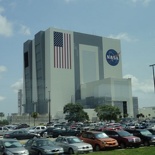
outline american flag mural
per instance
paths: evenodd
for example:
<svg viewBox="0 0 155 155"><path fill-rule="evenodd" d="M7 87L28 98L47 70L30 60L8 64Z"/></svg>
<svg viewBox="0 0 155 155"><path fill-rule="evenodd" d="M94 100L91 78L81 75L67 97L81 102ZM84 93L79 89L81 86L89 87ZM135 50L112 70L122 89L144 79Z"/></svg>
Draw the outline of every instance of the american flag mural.
<svg viewBox="0 0 155 155"><path fill-rule="evenodd" d="M71 67L71 34L67 33L58 32L54 32L53 37L54 35L54 67L57 68L67 69L71 69L72 65Z"/></svg>

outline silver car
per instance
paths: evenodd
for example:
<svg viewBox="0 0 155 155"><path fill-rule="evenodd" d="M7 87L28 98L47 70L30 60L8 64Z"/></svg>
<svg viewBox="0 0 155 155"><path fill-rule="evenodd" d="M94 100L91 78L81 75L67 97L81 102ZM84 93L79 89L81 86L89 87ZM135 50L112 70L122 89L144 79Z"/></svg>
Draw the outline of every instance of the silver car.
<svg viewBox="0 0 155 155"><path fill-rule="evenodd" d="M84 142L79 139L78 137L74 136L59 136L55 141L56 145L63 147L64 151L65 152L71 154L86 153L92 152L93 150L93 149L92 145Z"/></svg>
<svg viewBox="0 0 155 155"><path fill-rule="evenodd" d="M0 139L0 155L5 155L3 154L8 155L14 155L12 154L19 155L29 155L29 153L27 149L25 149L25 148L18 140L14 139Z"/></svg>
<svg viewBox="0 0 155 155"><path fill-rule="evenodd" d="M4 126L2 127L0 127L0 136L2 136L7 132L12 130Z"/></svg>

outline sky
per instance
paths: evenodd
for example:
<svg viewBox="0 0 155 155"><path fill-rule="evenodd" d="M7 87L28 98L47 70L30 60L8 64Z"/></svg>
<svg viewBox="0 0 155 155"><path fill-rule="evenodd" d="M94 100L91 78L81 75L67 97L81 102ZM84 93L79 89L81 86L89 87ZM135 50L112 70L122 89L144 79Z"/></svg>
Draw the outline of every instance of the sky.
<svg viewBox="0 0 155 155"><path fill-rule="evenodd" d="M121 43L122 70L124 78L131 78L132 82L132 95L138 97L139 105L140 108L145 107L155 106L155 95L153 79L153 67L149 66L155 63L155 21L154 16L155 4L155 0L0 0L0 112L4 112L6 116L18 112L18 90L23 88L23 43L28 40L33 38L36 33L41 30L45 31L50 27L90 34L111 38L120 39Z"/></svg>

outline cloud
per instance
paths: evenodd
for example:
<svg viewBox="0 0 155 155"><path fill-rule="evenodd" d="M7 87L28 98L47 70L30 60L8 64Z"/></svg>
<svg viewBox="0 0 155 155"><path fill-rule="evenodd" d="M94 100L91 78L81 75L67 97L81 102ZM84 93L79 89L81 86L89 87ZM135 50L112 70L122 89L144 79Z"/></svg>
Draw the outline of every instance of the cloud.
<svg viewBox="0 0 155 155"><path fill-rule="evenodd" d="M135 41L133 42L138 41L137 39L133 38L132 38L126 33L121 33L117 35L112 35L112 34L108 36L110 38L123 40L128 42Z"/></svg>
<svg viewBox="0 0 155 155"><path fill-rule="evenodd" d="M20 89L24 88L23 87L23 79L19 79L18 81L11 85L11 87L16 94L19 90Z"/></svg>
<svg viewBox="0 0 155 155"><path fill-rule="evenodd" d="M63 0L67 3L72 2L76 0Z"/></svg>
<svg viewBox="0 0 155 155"><path fill-rule="evenodd" d="M140 3L144 6L148 6L152 0L130 0L132 3L137 4L139 5Z"/></svg>
<svg viewBox="0 0 155 155"><path fill-rule="evenodd" d="M0 96L0 97L0 102L6 99L4 98L6 97Z"/></svg>
<svg viewBox="0 0 155 155"><path fill-rule="evenodd" d="M3 7L0 6L0 14L4 12L5 11Z"/></svg>
<svg viewBox="0 0 155 155"><path fill-rule="evenodd" d="M151 78L150 80L146 80L143 82L139 81L135 76L129 74L127 75L126 75L122 78L131 78L132 86L133 93L139 92L148 93L152 93L154 90Z"/></svg>
<svg viewBox="0 0 155 155"><path fill-rule="evenodd" d="M4 8L0 6L0 36L3 35L1 36L10 37L13 33L13 28L12 23L8 21L8 19L4 16L1 14L5 11Z"/></svg>
<svg viewBox="0 0 155 155"><path fill-rule="evenodd" d="M4 66L0 66L0 80L1 78L1 73L8 71L6 70L8 69Z"/></svg>
<svg viewBox="0 0 155 155"><path fill-rule="evenodd" d="M25 25L21 25L20 28L20 33L24 35L31 35L30 29L26 26Z"/></svg>
<svg viewBox="0 0 155 155"><path fill-rule="evenodd" d="M7 71L7 68L4 66L0 66L0 73L3 72Z"/></svg>

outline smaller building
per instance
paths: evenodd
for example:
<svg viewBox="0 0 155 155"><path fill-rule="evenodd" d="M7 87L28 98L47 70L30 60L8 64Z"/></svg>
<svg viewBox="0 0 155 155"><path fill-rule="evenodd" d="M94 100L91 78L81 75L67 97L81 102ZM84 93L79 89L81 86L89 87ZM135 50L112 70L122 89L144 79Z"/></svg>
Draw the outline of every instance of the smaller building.
<svg viewBox="0 0 155 155"><path fill-rule="evenodd" d="M155 118L155 106L151 106L153 107L147 107L139 108L138 112L139 110L139 114L142 113L143 114L145 118L151 118L149 119Z"/></svg>

